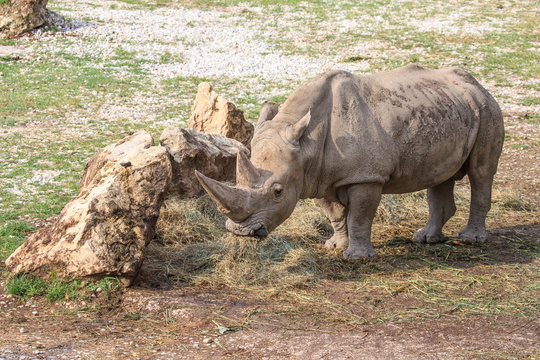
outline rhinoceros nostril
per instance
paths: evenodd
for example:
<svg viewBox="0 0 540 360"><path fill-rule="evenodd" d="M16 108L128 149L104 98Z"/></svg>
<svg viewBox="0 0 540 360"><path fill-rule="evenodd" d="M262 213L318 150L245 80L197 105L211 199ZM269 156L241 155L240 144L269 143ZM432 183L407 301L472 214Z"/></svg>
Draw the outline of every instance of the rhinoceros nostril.
<svg viewBox="0 0 540 360"><path fill-rule="evenodd" d="M260 237L266 237L268 234L268 232L264 225L259 228L259 229L255 231L255 236Z"/></svg>

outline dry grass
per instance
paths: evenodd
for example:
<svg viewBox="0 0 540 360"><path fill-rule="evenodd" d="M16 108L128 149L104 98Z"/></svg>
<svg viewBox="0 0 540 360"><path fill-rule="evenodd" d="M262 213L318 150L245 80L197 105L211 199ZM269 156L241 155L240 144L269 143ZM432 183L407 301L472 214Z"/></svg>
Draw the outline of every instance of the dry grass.
<svg viewBox="0 0 540 360"><path fill-rule="evenodd" d="M323 210L312 200L301 201L290 218L267 238L238 237L226 232L224 225L226 218L217 211L215 205L206 195L200 198L184 200L177 198L170 198L164 205L158 225L158 241L161 245L153 244L151 256L165 260L165 267L155 264L161 274L176 282L192 285L202 285L216 287L225 286L231 288L263 290L289 288L299 288L330 277L351 277L358 263L369 263L370 260L360 261L347 261L342 259L341 250L329 252L322 247L323 242L332 235L332 227ZM400 196L396 195L386 196L382 201L376 220L380 226L390 226L411 218L421 219L427 210L424 192Z"/></svg>
<svg viewBox="0 0 540 360"><path fill-rule="evenodd" d="M165 268L153 269L179 283L200 285L225 286L233 288L262 288L300 286L320 278L321 273L318 267L318 260L324 255L319 243L331 234L331 225L321 209L315 205L313 201L307 201L300 203L295 213L285 224L267 238L238 237L226 232L224 225L226 218L217 212L215 204L206 196L196 199L183 200L176 198L169 199L164 206L158 225L158 240L162 245L153 244L151 256L166 260Z"/></svg>
<svg viewBox="0 0 540 360"><path fill-rule="evenodd" d="M321 245L333 232L324 211L311 200L301 201L292 216L265 239L238 237L226 232L224 225L225 217L219 213L208 196L186 200L171 198L165 203L158 225L158 241L153 243L143 270L144 276L180 286L249 291L264 296L281 298L278 312L292 318L308 316L315 321L355 324L384 321L399 322L425 317L455 316L459 314L509 314L527 317L533 316L540 308L534 294L540 283L538 268L538 225L533 223L539 212L532 199L527 199L519 191L495 189L493 206L488 223L492 235L489 243L465 247L455 236L465 224L468 211L468 185L463 182L457 185L456 200L458 211L444 230L450 236L445 243L428 246L411 242L413 231L422 226L428 216L425 192L384 196L374 226L374 244L379 255L376 259L344 260L341 250L328 251ZM510 226L524 223L523 219L532 219L532 226L522 228ZM498 226L500 220L505 226Z"/></svg>

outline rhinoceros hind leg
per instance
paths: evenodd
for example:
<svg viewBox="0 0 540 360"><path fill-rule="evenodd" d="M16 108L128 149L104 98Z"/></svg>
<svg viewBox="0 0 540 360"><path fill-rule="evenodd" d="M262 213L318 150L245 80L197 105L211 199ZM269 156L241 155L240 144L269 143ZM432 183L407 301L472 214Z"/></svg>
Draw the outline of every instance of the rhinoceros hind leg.
<svg viewBox="0 0 540 360"><path fill-rule="evenodd" d="M496 172L499 158L502 150L504 138L504 128L502 114L495 100L491 99L483 110L482 114L482 118L483 123L478 133L475 145L471 152L467 161L467 173L471 188L470 214L467 226L459 235L462 240L469 243L483 242L487 239L487 234L485 228L485 222L486 216L491 206L491 195L493 179Z"/></svg>
<svg viewBox="0 0 540 360"><path fill-rule="evenodd" d="M349 187L347 192L348 200L347 228L349 237L349 245L347 249L344 253L344 258L358 258L371 257L377 255L371 242L371 231L372 223L376 213L377 208L381 198L382 184L356 184Z"/></svg>
<svg viewBox="0 0 540 360"><path fill-rule="evenodd" d="M317 202L319 205L325 209L331 222L334 231L334 235L324 243L327 249L342 248L347 248L349 244L347 229L346 219L347 215L347 210L345 206L338 202L331 202L327 200L323 199L318 199Z"/></svg>
<svg viewBox="0 0 540 360"><path fill-rule="evenodd" d="M486 216L491 206L491 191L493 179L493 176L478 177L473 174L469 174L469 178L471 186L471 196L470 211L468 223L464 230L460 232L459 237L462 241L469 243L480 243L486 241L487 235L485 228L485 222Z"/></svg>
<svg viewBox="0 0 540 360"><path fill-rule="evenodd" d="M442 242L444 238L442 231L444 225L454 214L456 210L454 199L454 186L455 182L453 178L427 190L427 195L429 210L429 217L426 225L415 233L413 237L413 241L421 243L435 243Z"/></svg>

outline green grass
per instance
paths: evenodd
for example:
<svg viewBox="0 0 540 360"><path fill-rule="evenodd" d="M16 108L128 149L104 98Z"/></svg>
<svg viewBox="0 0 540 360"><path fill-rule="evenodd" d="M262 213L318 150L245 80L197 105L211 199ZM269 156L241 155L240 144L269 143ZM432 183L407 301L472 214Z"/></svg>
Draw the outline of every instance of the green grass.
<svg viewBox="0 0 540 360"><path fill-rule="evenodd" d="M89 294L102 293L107 300L111 293L118 291L120 288L118 279L114 277L106 277L98 281L86 284L79 280L75 280L69 281L58 278L53 275L46 281L28 274L23 274L9 278L6 287L7 293L22 298L41 296L45 297L50 302L54 302L64 300L83 299L87 299Z"/></svg>
<svg viewBox="0 0 540 360"><path fill-rule="evenodd" d="M6 289L8 293L16 296L23 297L30 297L42 295L46 292L46 286L44 281L38 278L34 277L30 275L20 275L22 276L13 277L7 284Z"/></svg>
<svg viewBox="0 0 540 360"><path fill-rule="evenodd" d="M279 7L284 5L289 6L297 6L303 0L252 0L248 2L250 5L265 6L272 6ZM198 5L209 6L229 6L241 4L247 2L243 0L195 0L194 3ZM324 2L317 0L311 0L309 5L316 4L321 4Z"/></svg>
<svg viewBox="0 0 540 360"><path fill-rule="evenodd" d="M19 221L12 219L7 221L0 218L0 220L5 224L0 229L0 261L5 261L10 254L19 246L21 245L25 238L26 233L34 230L27 222L23 221Z"/></svg>
<svg viewBox="0 0 540 360"><path fill-rule="evenodd" d="M111 292L119 290L120 286L120 283L118 279L114 277L106 277L98 281L92 283L87 286L89 290L94 292L100 289L100 291Z"/></svg>
<svg viewBox="0 0 540 360"><path fill-rule="evenodd" d="M46 297L50 302L54 302L59 300L68 299L72 299L80 297L79 290L81 290L83 286L80 280L74 280L69 282L61 280L56 279L49 282L45 282L46 286Z"/></svg>
<svg viewBox="0 0 540 360"><path fill-rule="evenodd" d="M183 59L182 55L177 54L173 54L167 51L160 56L159 62L163 64L180 63L184 62L183 61Z"/></svg>
<svg viewBox="0 0 540 360"><path fill-rule="evenodd" d="M525 106L540 105L540 97L526 97L520 100L520 102L521 104ZM537 114L536 114L537 116L539 115Z"/></svg>
<svg viewBox="0 0 540 360"><path fill-rule="evenodd" d="M511 144L510 146L515 149L520 149L524 150L529 149L529 146L526 144L520 143L516 143L518 144Z"/></svg>
<svg viewBox="0 0 540 360"><path fill-rule="evenodd" d="M524 120L529 124L534 125L540 125L540 114L536 113L532 113L534 114L527 114L524 116Z"/></svg>
<svg viewBox="0 0 540 360"><path fill-rule="evenodd" d="M79 298L80 294L79 292L83 287L82 282L77 280L71 281L65 281L60 279L54 278L51 280L43 280L27 274L13 277L8 281L6 288L8 293L20 297L25 298L39 296L45 296L51 303L59 300Z"/></svg>
<svg viewBox="0 0 540 360"><path fill-rule="evenodd" d="M341 61L346 63L349 62L357 62L366 60L370 60L371 58L372 57L360 56L352 56L344 59Z"/></svg>
<svg viewBox="0 0 540 360"><path fill-rule="evenodd" d="M3 80L0 84L0 106L3 110L0 115L0 126L17 126L24 125L32 121L43 121L43 113L57 116L61 116L62 112L67 108L78 108L90 100L90 96L94 90L103 95L105 90L110 91L120 92L132 84L117 80L112 74L107 74L102 70L90 67L67 67L59 66L52 62L48 62L43 64L31 66L17 63L12 64L0 63L0 71L4 73ZM92 100L97 100L94 94ZM24 76L20 75L24 70Z"/></svg>
<svg viewBox="0 0 540 360"><path fill-rule="evenodd" d="M174 1L168 0L120 0L120 2L131 5L135 5L140 8L146 8L153 9L157 7L164 6L174 3Z"/></svg>

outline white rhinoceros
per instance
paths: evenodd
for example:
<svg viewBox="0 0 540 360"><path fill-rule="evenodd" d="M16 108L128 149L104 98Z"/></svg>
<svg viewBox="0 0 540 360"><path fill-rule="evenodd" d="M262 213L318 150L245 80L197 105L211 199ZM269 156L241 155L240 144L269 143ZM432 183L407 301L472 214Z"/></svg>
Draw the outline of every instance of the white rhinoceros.
<svg viewBox="0 0 540 360"><path fill-rule="evenodd" d="M240 152L237 159L237 185L232 187L195 173L202 185L228 219L227 230L239 235L265 236L290 216L300 198L317 198L327 210L335 233L326 243L326 248L347 247L344 257L357 258L376 255L370 240L372 223L382 194L412 192L428 188L429 217L427 224L414 234L414 241L431 243L443 241L442 227L455 212L453 190L455 181L468 175L471 186L470 220L459 236L464 242L480 242L486 239L485 218L491 204L491 189L504 139L503 119L499 106L490 94L468 73L459 69L429 70L413 65L372 75L359 76L343 71L327 72L302 84L287 100L276 115L274 109L263 109L274 118L265 120L263 113L251 144L252 149L251 162Z"/></svg>

